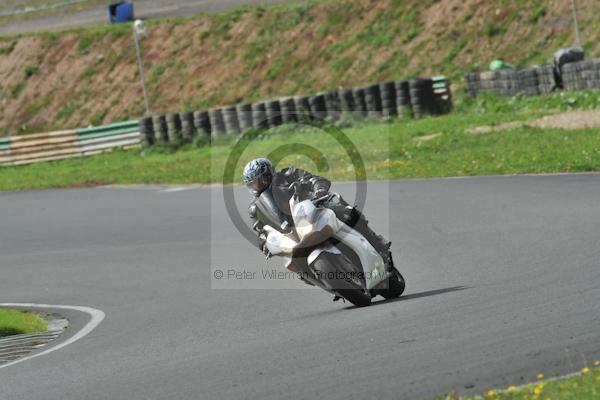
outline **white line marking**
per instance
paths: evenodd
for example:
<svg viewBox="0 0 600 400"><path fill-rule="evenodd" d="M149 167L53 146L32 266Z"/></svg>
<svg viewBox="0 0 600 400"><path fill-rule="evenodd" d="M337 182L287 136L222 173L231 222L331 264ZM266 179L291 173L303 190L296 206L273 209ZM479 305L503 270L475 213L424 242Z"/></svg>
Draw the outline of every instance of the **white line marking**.
<svg viewBox="0 0 600 400"><path fill-rule="evenodd" d="M0 369L37 357L51 353L77 341L88 335L92 331L104 320L105 314L103 311L87 307L63 305L54 305L25 303L0 303L0 307L21 307L38 308L61 309L73 310L83 312L88 314L91 316L91 320L80 330L74 335L65 341L42 352L16 360L6 364L0 365Z"/></svg>
<svg viewBox="0 0 600 400"><path fill-rule="evenodd" d="M162 193L168 193L185 191L194 189L194 187L173 187L175 188L170 188L159 191Z"/></svg>

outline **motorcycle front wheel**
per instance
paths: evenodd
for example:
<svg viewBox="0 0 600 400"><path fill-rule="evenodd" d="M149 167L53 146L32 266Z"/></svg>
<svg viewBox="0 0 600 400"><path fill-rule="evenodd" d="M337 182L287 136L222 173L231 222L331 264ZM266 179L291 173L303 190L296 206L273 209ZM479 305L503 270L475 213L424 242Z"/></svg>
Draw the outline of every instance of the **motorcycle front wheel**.
<svg viewBox="0 0 600 400"><path fill-rule="evenodd" d="M399 297L402 295L405 289L405 281L403 277L398 270L394 268L393 273L388 279L388 288L381 291L380 294L386 299L391 299Z"/></svg>
<svg viewBox="0 0 600 400"><path fill-rule="evenodd" d="M358 307L364 307L370 305L371 301L371 297L357 281L358 277L357 273L358 269L352 265L348 259L344 255L323 252L312 265L318 278L346 300Z"/></svg>

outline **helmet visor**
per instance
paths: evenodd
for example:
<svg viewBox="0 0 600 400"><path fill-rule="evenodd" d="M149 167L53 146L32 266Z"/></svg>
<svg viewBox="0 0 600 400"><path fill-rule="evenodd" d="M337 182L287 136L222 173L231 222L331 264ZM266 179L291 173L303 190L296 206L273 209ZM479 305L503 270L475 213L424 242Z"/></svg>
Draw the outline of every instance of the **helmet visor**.
<svg viewBox="0 0 600 400"><path fill-rule="evenodd" d="M270 180L265 179L265 177L258 177L247 183L246 184L247 187L253 194L258 195L268 188L269 184L270 184Z"/></svg>

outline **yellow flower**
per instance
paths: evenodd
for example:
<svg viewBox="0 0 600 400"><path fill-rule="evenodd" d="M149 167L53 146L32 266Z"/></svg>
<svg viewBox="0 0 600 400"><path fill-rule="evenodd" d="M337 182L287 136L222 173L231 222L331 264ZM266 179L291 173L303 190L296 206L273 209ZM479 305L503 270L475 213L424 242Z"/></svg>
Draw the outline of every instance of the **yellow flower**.
<svg viewBox="0 0 600 400"><path fill-rule="evenodd" d="M544 374L540 373L538 374L537 375L537 379L544 379Z"/></svg>
<svg viewBox="0 0 600 400"><path fill-rule="evenodd" d="M512 386L509 386L507 390L509 391L513 391L517 389L516 388L514 385L510 385Z"/></svg>
<svg viewBox="0 0 600 400"><path fill-rule="evenodd" d="M535 396L539 396L541 394L543 387L542 385L539 385L534 388L533 393Z"/></svg>
<svg viewBox="0 0 600 400"><path fill-rule="evenodd" d="M496 395L496 391L492 389L493 390L489 390L486 395L488 397L492 397Z"/></svg>
<svg viewBox="0 0 600 400"><path fill-rule="evenodd" d="M600 360L594 362L594 366L600 366Z"/></svg>
<svg viewBox="0 0 600 400"><path fill-rule="evenodd" d="M587 367L585 367L580 371L584 374L586 374L590 372L590 369Z"/></svg>

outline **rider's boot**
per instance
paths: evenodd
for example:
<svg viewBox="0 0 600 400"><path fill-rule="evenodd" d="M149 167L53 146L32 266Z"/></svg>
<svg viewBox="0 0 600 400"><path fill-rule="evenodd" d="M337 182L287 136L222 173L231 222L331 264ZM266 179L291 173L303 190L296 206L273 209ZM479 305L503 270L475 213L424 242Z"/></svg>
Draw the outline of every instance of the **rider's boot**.
<svg viewBox="0 0 600 400"><path fill-rule="evenodd" d="M353 214L359 213L358 218L354 217L354 224L353 228L363 235L368 242L374 247L376 251L380 254L388 268L388 270L394 267L391 251L390 252L391 243L382 236L377 234L369 227L368 222L362 213L354 208Z"/></svg>

